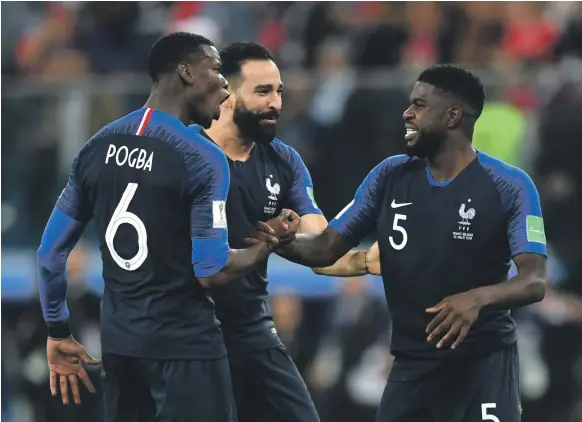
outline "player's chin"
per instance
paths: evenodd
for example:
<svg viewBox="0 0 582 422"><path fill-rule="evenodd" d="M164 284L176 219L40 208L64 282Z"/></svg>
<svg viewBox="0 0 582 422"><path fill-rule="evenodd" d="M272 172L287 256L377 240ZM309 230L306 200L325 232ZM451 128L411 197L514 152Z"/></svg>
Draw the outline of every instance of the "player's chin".
<svg viewBox="0 0 582 422"><path fill-rule="evenodd" d="M417 141L407 141L405 145L405 154L411 157L422 157L426 155L423 152L423 148L421 148Z"/></svg>
<svg viewBox="0 0 582 422"><path fill-rule="evenodd" d="M260 133L258 137L259 138L265 143L269 143L270 142L275 138L276 134L276 123L265 123L267 124L260 123L260 129L261 127Z"/></svg>
<svg viewBox="0 0 582 422"><path fill-rule="evenodd" d="M418 141L416 137L413 137L415 138L405 140L405 146L406 154L410 156L412 156L417 155L418 149Z"/></svg>
<svg viewBox="0 0 582 422"><path fill-rule="evenodd" d="M196 122L205 129L209 129L211 126L213 121L218 119L219 116L215 118L216 117L210 116L199 117L199 122Z"/></svg>

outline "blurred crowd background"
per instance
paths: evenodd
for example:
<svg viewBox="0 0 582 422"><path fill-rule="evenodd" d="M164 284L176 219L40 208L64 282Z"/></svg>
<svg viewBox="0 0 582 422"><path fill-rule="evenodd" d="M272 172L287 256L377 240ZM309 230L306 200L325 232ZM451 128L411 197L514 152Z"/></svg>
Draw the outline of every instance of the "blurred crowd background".
<svg viewBox="0 0 582 422"><path fill-rule="evenodd" d="M345 206L368 171L385 157L402 152L404 130L402 117L415 76L428 64L451 61L474 70L486 84L488 101L474 138L476 147L527 170L536 182L541 196L550 246L548 295L542 303L515 313L519 330L524 422L582 422L582 164L582 2L277 2L1 2L2 70L1 174L2 178L2 354L1 365L2 419L14 422L101 422L103 418L101 396L84 396L84 406L65 408L49 394L45 347L46 334L35 287L35 251L48 216L66 180L71 162L81 145L102 125L142 106L150 91L145 69L147 50L161 34L179 30L205 34L220 47L232 41L255 40L267 45L276 55L286 88L278 136L299 151L314 177L316 200L329 219ZM389 353L390 325L380 280L373 278L330 279L313 275L310 271L274 258L270 266L273 308L279 333L304 376L324 422L372 422L392 361ZM76 337L99 357L100 260L94 237L90 232L69 259L69 302ZM90 374L99 385L98 371Z"/></svg>

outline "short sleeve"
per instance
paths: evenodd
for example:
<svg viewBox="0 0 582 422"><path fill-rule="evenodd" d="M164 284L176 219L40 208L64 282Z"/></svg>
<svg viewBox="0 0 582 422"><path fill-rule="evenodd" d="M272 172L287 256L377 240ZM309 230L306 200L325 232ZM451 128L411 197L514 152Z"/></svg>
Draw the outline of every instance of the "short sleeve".
<svg viewBox="0 0 582 422"><path fill-rule="evenodd" d="M509 180L513 192L508 202L508 215L507 234L512 257L524 253L535 253L547 256L546 241L542 211L538 192L531 178L522 170L516 169L514 177Z"/></svg>
<svg viewBox="0 0 582 422"><path fill-rule="evenodd" d="M375 228L381 205L381 193L383 189L387 169L386 160L373 169L364 180L356 192L354 199L328 224L346 238L352 239L354 244L358 244L365 236L372 232Z"/></svg>
<svg viewBox="0 0 582 422"><path fill-rule="evenodd" d="M74 161L70 172L68 181L63 191L57 200L56 205L57 208L70 217L77 221L85 223L91 219L92 215L91 207L86 194L83 190L80 156L77 156Z"/></svg>
<svg viewBox="0 0 582 422"><path fill-rule="evenodd" d="M189 154L186 159L186 163L188 170L191 196L190 215L190 232L193 244L193 260L195 272L198 277L208 277L219 271L227 263L229 255L228 234L226 214L226 203L230 182L230 173L226 157L217 147L207 147L202 154Z"/></svg>
<svg viewBox="0 0 582 422"><path fill-rule="evenodd" d="M314 198L313 185L310 174L302 159L296 151L292 149L291 160L292 158L293 183L289 195L288 206L301 216L308 214L322 214L322 212L317 205Z"/></svg>

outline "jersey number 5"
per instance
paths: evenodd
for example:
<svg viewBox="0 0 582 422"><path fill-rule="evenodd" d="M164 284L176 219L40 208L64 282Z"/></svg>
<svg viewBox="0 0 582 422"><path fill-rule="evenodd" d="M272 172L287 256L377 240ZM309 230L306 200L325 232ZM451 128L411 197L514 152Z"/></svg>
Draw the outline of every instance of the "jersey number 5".
<svg viewBox="0 0 582 422"><path fill-rule="evenodd" d="M105 238L108 249L114 261L123 269L127 271L136 271L144 262L148 255L147 238L147 234L145 226L142 220L136 215L127 211L130 203L138 187L138 183L129 183L118 204L106 229ZM117 252L114 247L114 238L117 231L122 224L128 224L135 228L138 236L138 250L135 256L129 259L122 258Z"/></svg>
<svg viewBox="0 0 582 422"><path fill-rule="evenodd" d="M500 422L499 418L488 412L489 409L495 409L497 404L493 403L482 403L481 406L482 415L482 419L483 421L487 421Z"/></svg>
<svg viewBox="0 0 582 422"><path fill-rule="evenodd" d="M396 250L402 250L406 246L408 238L406 230L398 224L399 220L406 220L407 216L402 214L395 214L393 222L393 230L400 232L402 236L402 239L400 243L395 243L393 236L390 236L389 239L391 246Z"/></svg>

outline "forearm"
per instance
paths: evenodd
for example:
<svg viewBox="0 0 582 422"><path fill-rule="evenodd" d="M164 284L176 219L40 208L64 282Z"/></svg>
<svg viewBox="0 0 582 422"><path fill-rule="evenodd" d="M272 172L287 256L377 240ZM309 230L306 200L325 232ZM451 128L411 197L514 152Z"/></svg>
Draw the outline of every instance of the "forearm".
<svg viewBox="0 0 582 422"><path fill-rule="evenodd" d="M64 323L68 320L69 314L66 303L67 287L66 274L66 258L62 258L57 254L44 254L39 250L37 257L38 279L38 288L41 305L45 322L49 325L58 325Z"/></svg>
<svg viewBox="0 0 582 422"><path fill-rule="evenodd" d="M262 262L265 261L273 249L272 245L265 242L261 242L247 249L231 249L228 260L221 270L211 276L200 278L202 284L209 288L222 286L227 284L234 280L242 278Z"/></svg>
<svg viewBox="0 0 582 422"><path fill-rule="evenodd" d="M475 289L479 296L482 308L487 309L507 309L509 310L519 308L542 300L545 294L546 286L544 277L534 274L527 275L518 275L504 282L498 284L482 287Z"/></svg>
<svg viewBox="0 0 582 422"><path fill-rule="evenodd" d="M304 233L297 234L295 240L281 248L276 253L288 260L305 266L314 267L323 267L334 264L335 260L326 248L326 243L320 234Z"/></svg>
<svg viewBox="0 0 582 422"><path fill-rule="evenodd" d="M278 250L278 254L290 261L309 267L327 267L332 265L347 252L352 248L341 235L331 228L327 228L326 230L319 234L307 233L297 234L295 240L287 245Z"/></svg>
<svg viewBox="0 0 582 422"><path fill-rule="evenodd" d="M366 263L366 251L357 250L359 251L350 251L330 266L322 268L313 268L313 270L316 274L339 277L354 277L368 274Z"/></svg>
<svg viewBox="0 0 582 422"><path fill-rule="evenodd" d="M56 207L46 226L37 255L38 285L39 295L44 318L49 328L49 336L57 338L69 336L68 321L69 314L66 304L67 287L66 272L66 265L68 256L82 233L84 224L70 218Z"/></svg>

